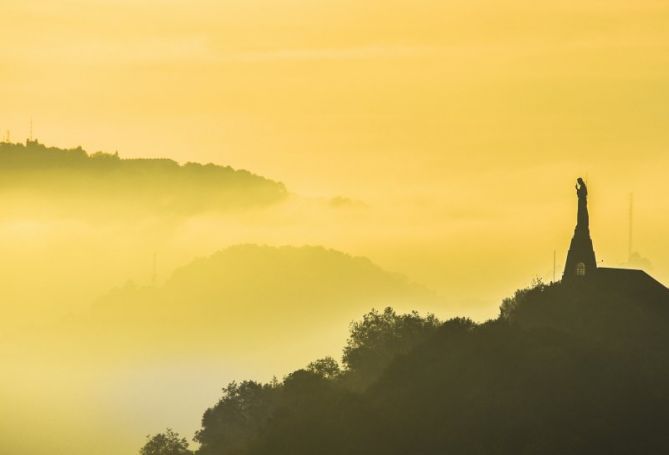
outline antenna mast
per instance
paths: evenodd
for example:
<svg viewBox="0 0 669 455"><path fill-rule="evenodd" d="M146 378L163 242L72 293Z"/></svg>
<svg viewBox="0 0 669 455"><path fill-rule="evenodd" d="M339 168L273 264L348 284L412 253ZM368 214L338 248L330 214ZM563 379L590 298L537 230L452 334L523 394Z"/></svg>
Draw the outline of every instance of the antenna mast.
<svg viewBox="0 0 669 455"><path fill-rule="evenodd" d="M152 276L151 281L152 279L152 285L155 287L157 280L157 254L158 253L154 252L153 257L152 272Z"/></svg>
<svg viewBox="0 0 669 455"><path fill-rule="evenodd" d="M632 261L633 241L633 210L634 202L633 193L629 193L629 218L628 223L629 221L628 228L628 263Z"/></svg>

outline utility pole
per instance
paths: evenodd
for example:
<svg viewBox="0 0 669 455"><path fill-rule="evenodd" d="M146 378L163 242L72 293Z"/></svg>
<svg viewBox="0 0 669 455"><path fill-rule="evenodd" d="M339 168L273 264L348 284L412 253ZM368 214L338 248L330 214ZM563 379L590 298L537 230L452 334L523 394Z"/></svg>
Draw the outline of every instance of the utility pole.
<svg viewBox="0 0 669 455"><path fill-rule="evenodd" d="M152 272L152 276L151 280L154 287L156 286L157 278L157 253L154 252L153 257Z"/></svg>
<svg viewBox="0 0 669 455"><path fill-rule="evenodd" d="M633 208L634 202L633 193L629 193L629 214L628 227L628 263L632 261L633 247Z"/></svg>
<svg viewBox="0 0 669 455"><path fill-rule="evenodd" d="M552 282L554 283L556 280L556 250L554 250L553 255L553 278Z"/></svg>

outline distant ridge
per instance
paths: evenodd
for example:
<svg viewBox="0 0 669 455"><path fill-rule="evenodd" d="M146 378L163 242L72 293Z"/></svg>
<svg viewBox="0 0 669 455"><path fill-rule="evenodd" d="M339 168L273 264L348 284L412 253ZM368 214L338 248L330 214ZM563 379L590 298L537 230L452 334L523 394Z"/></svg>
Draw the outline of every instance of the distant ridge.
<svg viewBox="0 0 669 455"><path fill-rule="evenodd" d="M197 259L175 271L163 285L147 287L128 285L115 290L99 300L92 313L95 323L120 324L126 329L136 325L144 332L147 320L161 319L168 331L189 326L202 332L212 329L221 336L225 335L223 328L244 327L244 338L265 339L272 334L278 337L289 327L293 333L299 333L318 321L339 320L346 321L363 309L388 304L410 303L414 305L436 301L431 291L408 281L405 277L384 270L368 259L317 246L270 246L243 244L228 247L209 256ZM268 321L257 328L249 319L259 314L268 314Z"/></svg>
<svg viewBox="0 0 669 455"><path fill-rule="evenodd" d="M101 202L105 210L136 210L149 212L162 211L173 214L187 214L205 211L216 211L273 204L285 198L288 192L283 184L244 170L238 170L225 166L189 162L182 165L171 159L125 159L116 154L98 152L89 154L81 147L66 149L45 146L36 141L27 141L25 145L14 143L0 143L0 191L18 197L19 205L13 208L21 210L21 203L48 201L50 210L60 213L78 209L99 210Z"/></svg>

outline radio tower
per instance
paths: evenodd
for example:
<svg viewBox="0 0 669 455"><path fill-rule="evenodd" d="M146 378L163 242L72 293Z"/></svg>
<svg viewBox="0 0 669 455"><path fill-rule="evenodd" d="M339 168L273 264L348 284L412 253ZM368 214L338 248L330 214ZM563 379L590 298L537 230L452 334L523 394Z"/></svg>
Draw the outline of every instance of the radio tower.
<svg viewBox="0 0 669 455"><path fill-rule="evenodd" d="M157 278L157 254L158 253L154 252L153 257L152 271L151 282L154 287L156 286Z"/></svg>
<svg viewBox="0 0 669 455"><path fill-rule="evenodd" d="M628 232L628 263L630 263L632 259L633 249L633 204L634 202L633 193L629 193L629 209Z"/></svg>

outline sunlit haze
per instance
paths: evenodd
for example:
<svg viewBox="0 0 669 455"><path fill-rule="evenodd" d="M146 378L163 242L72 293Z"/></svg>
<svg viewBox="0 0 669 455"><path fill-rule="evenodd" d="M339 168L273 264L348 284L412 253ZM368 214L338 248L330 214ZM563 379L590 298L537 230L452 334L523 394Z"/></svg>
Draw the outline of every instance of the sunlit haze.
<svg viewBox="0 0 669 455"><path fill-rule="evenodd" d="M33 192L0 182L0 356L4 363L0 390L0 453L135 454L145 435L171 426L191 436L204 409L216 401L223 385L232 379L286 374L319 356L338 355L347 337L347 323L375 306L432 312L445 319L459 314L480 321L495 317L502 299L539 278L547 283L560 278L576 220L574 180L581 175L588 181L591 231L598 262L611 266L642 266L662 282L669 283L669 152L669 2L650 0L508 1L212 0L2 0L0 12L0 139L21 144L31 137L48 146L116 154L121 158L162 158L242 169L285 186L286 192L259 179L242 183L224 202L214 201L212 187L193 183L201 175L161 179L151 191L128 182L123 193L98 186L100 178L82 179L78 198L52 190L75 180L68 174L58 175ZM156 308L177 313L186 306L202 312L191 320L152 319ZM44 426L39 440L30 433L37 420ZM184 323L182 339L173 337L177 323ZM228 206L237 193L249 199ZM230 279L212 278L223 269ZM249 191L263 185L263 197Z"/></svg>

